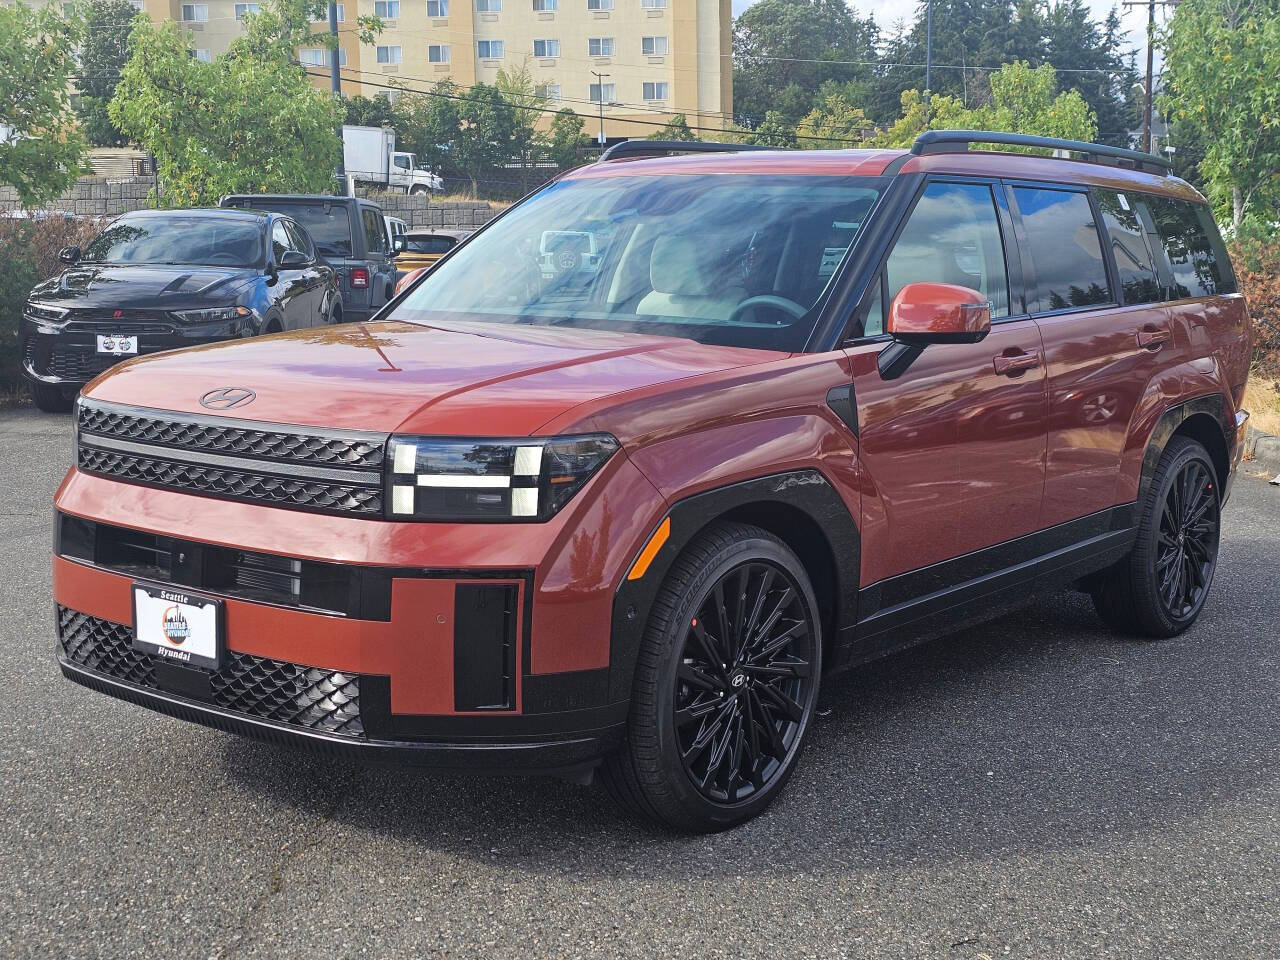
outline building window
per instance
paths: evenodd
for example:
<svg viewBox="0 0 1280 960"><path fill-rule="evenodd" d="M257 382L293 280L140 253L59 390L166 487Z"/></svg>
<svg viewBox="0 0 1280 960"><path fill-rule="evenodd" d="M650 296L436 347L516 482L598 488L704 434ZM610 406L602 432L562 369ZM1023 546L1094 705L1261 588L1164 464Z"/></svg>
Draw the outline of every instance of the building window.
<svg viewBox="0 0 1280 960"><path fill-rule="evenodd" d="M144 8L143 0L130 0L130 5L136 14L137 13L143 12Z"/></svg>
<svg viewBox="0 0 1280 960"><path fill-rule="evenodd" d="M643 99L648 100L667 100L669 96L669 86L667 82L645 82L642 84L643 90Z"/></svg>
<svg viewBox="0 0 1280 960"><path fill-rule="evenodd" d="M475 8L477 12L486 13L497 13L501 11L501 0L475 0Z"/></svg>
<svg viewBox="0 0 1280 960"><path fill-rule="evenodd" d="M641 7L647 9L665 9L667 6L667 0L641 0Z"/></svg>
<svg viewBox="0 0 1280 960"><path fill-rule="evenodd" d="M544 100L557 102L561 100L561 88L560 84L553 84L549 83L536 86L536 92L539 97Z"/></svg>
<svg viewBox="0 0 1280 960"><path fill-rule="evenodd" d="M208 22L208 4L182 4L182 20L185 22Z"/></svg>
<svg viewBox="0 0 1280 960"><path fill-rule="evenodd" d="M612 10L614 5L613 0L587 0L587 9L590 11L605 11Z"/></svg>
<svg viewBox="0 0 1280 960"><path fill-rule="evenodd" d="M499 40L480 40L477 45L479 59L502 59L504 54L503 45L503 41Z"/></svg>
<svg viewBox="0 0 1280 960"><path fill-rule="evenodd" d="M668 42L666 36L648 36L642 38L642 54L648 56L662 56L668 54Z"/></svg>
<svg viewBox="0 0 1280 960"><path fill-rule="evenodd" d="M381 19L398 19L400 15L400 0L376 0L375 5L375 16Z"/></svg>
<svg viewBox="0 0 1280 960"><path fill-rule="evenodd" d="M345 22L345 5L342 3L337 3L337 22ZM319 24L328 24L328 19L327 4L324 13L312 22Z"/></svg>
<svg viewBox="0 0 1280 960"><path fill-rule="evenodd" d="M207 48L196 48L190 51L193 58L202 63L210 63L212 59L211 54L211 50Z"/></svg>
<svg viewBox="0 0 1280 960"><path fill-rule="evenodd" d="M402 63L402 47L398 45L392 46L377 46L376 57L377 63L387 65Z"/></svg>
<svg viewBox="0 0 1280 960"><path fill-rule="evenodd" d="M560 41L556 39L533 40L533 52L535 57L540 58L558 58L560 55Z"/></svg>
<svg viewBox="0 0 1280 960"><path fill-rule="evenodd" d="M430 63L446 64L450 62L450 45L428 45L428 59Z"/></svg>
<svg viewBox="0 0 1280 960"><path fill-rule="evenodd" d="M449 14L449 0L427 0L426 5L426 13L428 18L446 18Z"/></svg>
<svg viewBox="0 0 1280 960"><path fill-rule="evenodd" d="M243 3L234 3L234 13L236 21L242 21L248 15L258 13L260 8L259 3L253 2L247 2Z"/></svg>
<svg viewBox="0 0 1280 960"><path fill-rule="evenodd" d="M299 60L302 65L313 67L330 67L332 63L332 51L327 48L307 48L299 51ZM346 49L339 49L339 66L345 67L347 63Z"/></svg>
<svg viewBox="0 0 1280 960"><path fill-rule="evenodd" d="M383 89L377 91L377 95L386 98L390 103L394 103L400 92L399 90L393 90Z"/></svg>
<svg viewBox="0 0 1280 960"><path fill-rule="evenodd" d="M557 10L558 4L558 0L532 0L533 12L552 12Z"/></svg>
<svg viewBox="0 0 1280 960"><path fill-rule="evenodd" d="M615 102L615 84L611 83L604 84L594 83L590 85L589 99L592 103L599 103L603 100L605 104Z"/></svg>
<svg viewBox="0 0 1280 960"><path fill-rule="evenodd" d="M614 53L614 38L610 37L598 37L594 38L589 38L589 56L594 57L611 57Z"/></svg>

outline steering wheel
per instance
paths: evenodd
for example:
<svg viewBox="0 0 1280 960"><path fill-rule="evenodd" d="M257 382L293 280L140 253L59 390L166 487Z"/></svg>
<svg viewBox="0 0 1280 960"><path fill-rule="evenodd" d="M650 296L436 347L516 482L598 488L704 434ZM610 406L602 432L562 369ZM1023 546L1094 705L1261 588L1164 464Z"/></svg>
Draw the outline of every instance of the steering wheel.
<svg viewBox="0 0 1280 960"><path fill-rule="evenodd" d="M738 320L741 314L757 306L772 306L789 314L795 319L799 319L808 313L809 309L794 301L784 297L773 295L756 295L747 298L741 302L733 309L726 322L732 323Z"/></svg>

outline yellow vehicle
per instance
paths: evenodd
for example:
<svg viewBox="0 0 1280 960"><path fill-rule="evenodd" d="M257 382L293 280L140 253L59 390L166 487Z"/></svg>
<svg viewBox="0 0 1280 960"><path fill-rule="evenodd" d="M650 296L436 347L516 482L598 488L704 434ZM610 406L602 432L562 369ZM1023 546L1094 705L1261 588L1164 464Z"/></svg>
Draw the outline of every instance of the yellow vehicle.
<svg viewBox="0 0 1280 960"><path fill-rule="evenodd" d="M398 271L410 271L420 267L428 267L434 265L441 257L470 234L466 231L440 230L412 230L405 233L403 238L397 238L397 253L395 264Z"/></svg>

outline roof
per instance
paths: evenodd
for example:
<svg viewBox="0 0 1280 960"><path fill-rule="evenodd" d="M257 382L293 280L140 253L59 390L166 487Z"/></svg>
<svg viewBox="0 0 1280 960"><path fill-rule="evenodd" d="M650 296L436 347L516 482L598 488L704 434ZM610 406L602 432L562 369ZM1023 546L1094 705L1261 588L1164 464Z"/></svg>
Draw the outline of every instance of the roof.
<svg viewBox="0 0 1280 960"><path fill-rule="evenodd" d="M138 217L185 216L196 214L214 216L225 218L252 219L262 219L272 216L272 211L246 208L197 207L193 208L145 209L125 212L122 216Z"/></svg>
<svg viewBox="0 0 1280 960"><path fill-rule="evenodd" d="M407 230L405 235L408 237L419 237L442 236L458 239L462 239L469 236L473 231L437 228L427 228L423 229L413 229Z"/></svg>
<svg viewBox="0 0 1280 960"><path fill-rule="evenodd" d="M269 200L275 202L325 202L335 204L358 203L365 203L376 206L376 202L365 198L317 194L232 194L222 197L223 203L229 200L242 201Z"/></svg>
<svg viewBox="0 0 1280 960"><path fill-rule="evenodd" d="M905 150L762 150L625 158L586 165L565 174L565 179L594 179L621 176L655 176L679 174L743 174L747 175L882 176L887 173L992 176L1083 185L1157 193L1203 202L1203 198L1191 185L1174 176L1069 158L975 150L918 156Z"/></svg>

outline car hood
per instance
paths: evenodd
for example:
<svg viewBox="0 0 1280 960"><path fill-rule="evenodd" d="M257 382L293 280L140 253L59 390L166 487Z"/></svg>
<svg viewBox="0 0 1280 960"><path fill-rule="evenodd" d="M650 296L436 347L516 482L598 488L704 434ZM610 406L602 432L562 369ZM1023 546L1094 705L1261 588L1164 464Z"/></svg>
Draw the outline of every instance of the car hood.
<svg viewBox="0 0 1280 960"><path fill-rule="evenodd" d="M92 399L179 412L313 426L460 436L525 436L579 404L631 390L784 357L771 351L703 345L687 340L591 330L466 322L431 325L401 322L377 322L293 332L140 357L117 366L86 387L83 394ZM210 411L199 402L206 393L230 386L253 391L256 397L230 411Z"/></svg>
<svg viewBox="0 0 1280 960"><path fill-rule="evenodd" d="M31 299L73 308L118 307L145 307L156 309L186 306L208 300L221 304L229 301L245 282L261 272L250 268L231 268L185 265L127 265L83 264L69 268L59 275L42 282L32 290Z"/></svg>

